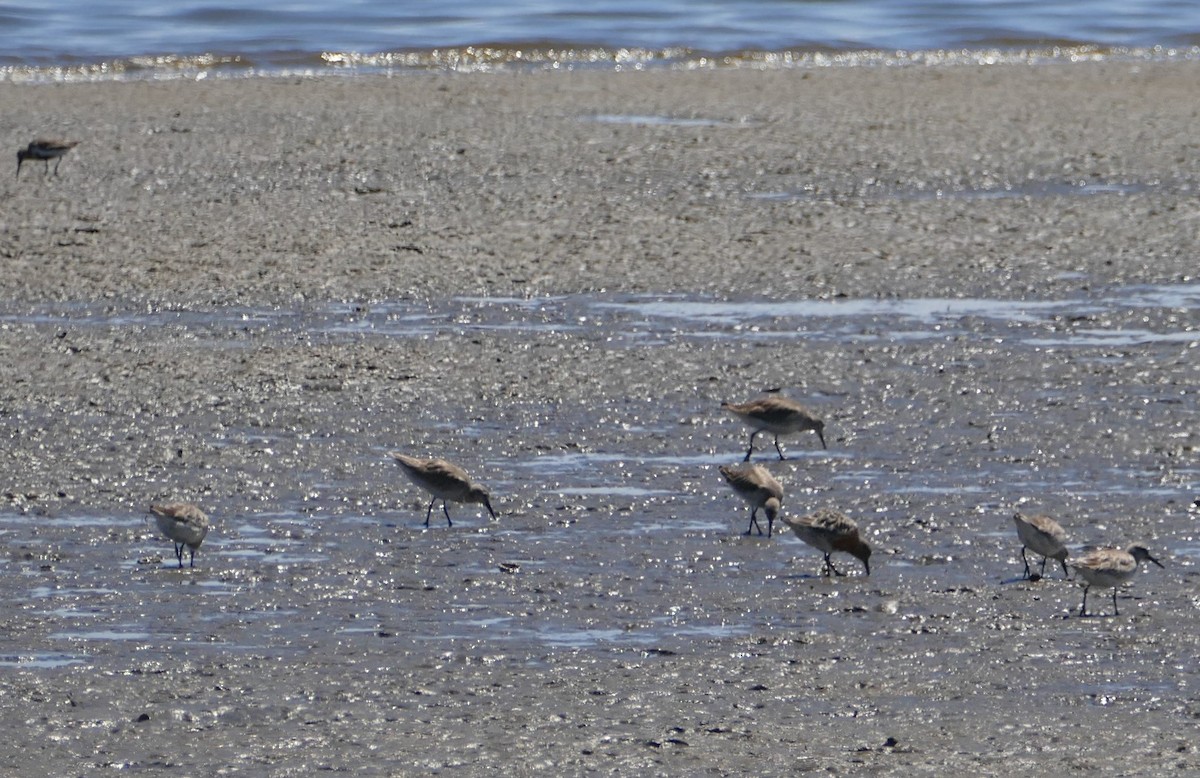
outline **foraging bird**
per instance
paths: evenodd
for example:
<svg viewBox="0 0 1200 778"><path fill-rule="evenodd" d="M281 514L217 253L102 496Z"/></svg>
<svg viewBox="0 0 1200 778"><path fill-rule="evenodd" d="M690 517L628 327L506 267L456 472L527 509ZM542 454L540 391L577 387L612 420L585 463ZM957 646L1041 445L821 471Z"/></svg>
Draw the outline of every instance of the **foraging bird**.
<svg viewBox="0 0 1200 778"><path fill-rule="evenodd" d="M1086 616L1086 600L1089 589L1093 586L1113 589L1113 598L1114 615L1119 615L1117 604L1117 587L1131 579L1136 572L1140 562L1149 561L1163 569L1163 565L1143 546L1134 545L1125 550L1110 548L1095 549L1070 564L1079 576L1083 577L1086 583L1079 615Z"/></svg>
<svg viewBox="0 0 1200 778"><path fill-rule="evenodd" d="M64 155L80 143L77 141L68 141L40 139L30 142L26 148L17 151L18 164L16 175L18 179L22 164L27 159L42 160L45 164L45 175L49 175L49 160L54 159L56 163L53 174L58 175L58 168Z"/></svg>
<svg viewBox="0 0 1200 778"><path fill-rule="evenodd" d="M438 499L443 500L443 509L449 526L453 525L448 510L448 501L466 502L482 504L494 520L496 515L491 506L489 493L483 486L471 481L463 469L443 459L419 459L397 452L391 452L390 456L401 466L407 476L412 482L433 495L427 513L425 524L428 528L433 507Z"/></svg>
<svg viewBox="0 0 1200 778"><path fill-rule="evenodd" d="M802 405L785 397L771 395L766 397L739 404L722 402L721 407L736 416L745 424L752 429L747 453L743 461L749 461L753 451L754 438L760 433L765 431L774 434L775 446L781 460L786 459L779 443L779 435L796 433L809 430L816 431L823 448L827 448L823 432L825 425L823 421Z"/></svg>
<svg viewBox="0 0 1200 778"><path fill-rule="evenodd" d="M831 572L839 576L843 575L832 563L831 554L836 551L848 553L859 559L864 565L866 575L870 575L869 559L872 551L869 545L861 539L857 523L839 511L828 508L822 508L809 515L797 518L786 516L782 519L802 541L824 553L825 567L822 574L829 576Z"/></svg>
<svg viewBox="0 0 1200 778"><path fill-rule="evenodd" d="M720 466L719 470L731 488L751 506L750 523L745 534L750 535L753 529L757 528L761 537L761 528L756 521L756 513L759 508L763 509L768 521L768 538L773 534L773 523L780 509L784 491L777 480L760 464L741 467Z"/></svg>
<svg viewBox="0 0 1200 778"><path fill-rule="evenodd" d="M209 519L205 513L194 504L182 502L150 505L150 511L154 514L157 526L161 532L173 541L176 556L181 569L184 547L190 550L190 567L194 567L194 556L208 533L210 525Z"/></svg>
<svg viewBox="0 0 1200 778"><path fill-rule="evenodd" d="M1030 567L1025 553L1026 547L1043 556L1040 575L1044 576L1044 571L1047 559L1054 558L1061 563L1065 579L1069 577L1066 561L1069 553L1065 545L1067 538L1066 531L1055 521L1046 515L1029 515L1018 513L1013 516L1018 535L1022 543L1021 554L1025 565L1024 578L1031 578Z"/></svg>

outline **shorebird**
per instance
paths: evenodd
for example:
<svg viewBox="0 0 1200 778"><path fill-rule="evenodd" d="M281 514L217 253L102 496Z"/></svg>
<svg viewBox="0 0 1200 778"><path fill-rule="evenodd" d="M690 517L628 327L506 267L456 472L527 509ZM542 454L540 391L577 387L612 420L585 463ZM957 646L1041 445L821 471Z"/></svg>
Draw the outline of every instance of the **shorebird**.
<svg viewBox="0 0 1200 778"><path fill-rule="evenodd" d="M1125 550L1112 548L1093 549L1077 561L1070 563L1078 575L1084 578L1086 583L1079 615L1086 616L1086 600L1089 589L1093 586L1113 589L1113 598L1114 615L1119 615L1117 604L1117 588L1136 574L1140 562L1149 561L1163 569L1162 564L1155 559L1144 546L1134 545Z"/></svg>
<svg viewBox="0 0 1200 778"><path fill-rule="evenodd" d="M16 173L18 179L22 164L27 159L43 160L46 169L44 174L49 175L49 161L53 158L56 162L53 174L58 175L58 169L62 157L73 148L78 145L79 141L69 141L42 139L38 139L29 143L27 147L17 151L18 165Z"/></svg>
<svg viewBox="0 0 1200 778"><path fill-rule="evenodd" d="M488 491L482 486L470 480L466 472L459 467L443 459L419 459L397 452L390 452L390 456L400 465L407 476L412 482L433 495L427 513L425 526L428 527L434 505L439 498L443 501L443 508L449 527L453 525L448 512L448 501L467 502L482 504L494 520L496 516L491 505Z"/></svg>
<svg viewBox="0 0 1200 778"><path fill-rule="evenodd" d="M750 535L753 529L757 528L761 537L761 528L756 521L756 513L759 508L763 509L768 521L768 538L773 534L773 523L780 509L784 491L777 480L760 464L740 467L721 466L719 469L729 485L751 507L750 522L746 534Z"/></svg>
<svg viewBox="0 0 1200 778"><path fill-rule="evenodd" d="M839 576L843 575L832 563L831 554L836 551L848 553L858 558L864 565L866 575L870 575L869 559L872 552L868 544L860 538L857 523L839 511L824 507L809 515L796 518L784 516L783 520L801 540L824 553L825 566L823 573L826 577L832 573Z"/></svg>
<svg viewBox="0 0 1200 778"><path fill-rule="evenodd" d="M823 421L802 405L785 397L771 395L766 397L739 404L722 402L721 407L736 416L745 424L752 429L747 453L743 461L749 461L753 451L754 438L761 432L768 432L774 434L775 446L781 460L786 459L779 443L779 435L812 430L817 433L823 448L826 448L823 431L825 425Z"/></svg>
<svg viewBox="0 0 1200 778"><path fill-rule="evenodd" d="M1057 559L1062 567L1065 578L1069 577L1066 562L1069 553L1065 545L1067 537L1065 530L1054 520L1044 515L1029 515L1018 513L1014 515L1018 536L1022 542L1021 555L1025 564L1024 577L1032 580L1029 564L1025 553L1026 547L1043 556L1039 577L1043 576L1047 559L1052 558Z"/></svg>
<svg viewBox="0 0 1200 778"><path fill-rule="evenodd" d="M210 523L206 514L194 504L182 502L150 505L150 511L154 514L157 526L161 532L173 541L175 553L181 569L184 547L190 550L190 566L194 568L194 555L201 545L209 529Z"/></svg>

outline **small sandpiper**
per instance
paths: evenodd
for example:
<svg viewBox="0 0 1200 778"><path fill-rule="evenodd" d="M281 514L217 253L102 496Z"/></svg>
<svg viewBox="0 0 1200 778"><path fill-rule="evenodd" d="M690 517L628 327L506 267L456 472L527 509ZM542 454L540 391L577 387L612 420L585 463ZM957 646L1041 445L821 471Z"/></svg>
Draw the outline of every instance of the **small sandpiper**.
<svg viewBox="0 0 1200 778"><path fill-rule="evenodd" d="M390 452L390 456L400 465L407 476L412 482L433 495L427 513L425 526L429 527L433 507L438 499L443 500L443 509L449 526L453 526L448 510L448 501L476 503L483 505L494 520L496 516L491 506L489 492L482 486L470 480L465 471L459 467L443 459L421 459L409 456L399 452Z"/></svg>
<svg viewBox="0 0 1200 778"><path fill-rule="evenodd" d="M58 175L58 168L64 155L80 143L77 141L69 141L42 139L38 139L29 143L27 147L17 151L18 164L16 175L18 179L23 162L27 159L42 160L45 164L45 175L49 175L49 161L53 158L56 162L53 174Z"/></svg>
<svg viewBox="0 0 1200 778"><path fill-rule="evenodd" d="M741 467L721 466L719 470L729 485L751 508L750 521L746 535L750 535L753 529L757 529L761 537L762 533L756 519L757 509L762 508L768 520L768 538L773 534L773 524L781 507L783 492L782 486L763 466L755 464Z"/></svg>
<svg viewBox="0 0 1200 778"><path fill-rule="evenodd" d="M823 572L826 577L832 573L839 576L845 575L833 565L831 554L836 551L848 553L859 559L864 565L866 575L870 575L869 559L872 551L869 545L861 539L857 523L839 511L828 508L822 508L809 515L796 518L786 516L782 519L802 541L824 553L825 566Z"/></svg>
<svg viewBox="0 0 1200 778"><path fill-rule="evenodd" d="M1137 571L1140 562L1149 561L1162 568L1164 567L1144 546L1134 545L1125 550L1114 548L1104 548L1092 550L1076 561L1070 563L1078 575L1086 581L1079 616L1087 616L1086 605L1087 593L1092 586L1103 588L1112 588L1114 616L1119 615L1117 604L1117 588L1130 579Z"/></svg>
<svg viewBox="0 0 1200 778"><path fill-rule="evenodd" d="M1054 558L1060 562L1065 578L1069 577L1066 562L1069 553L1065 545L1068 536L1062 526L1046 515L1031 515L1018 513L1014 515L1018 536L1022 542L1021 555L1025 564L1024 577L1034 581L1043 576L1047 559ZM1040 573L1035 578L1031 573L1026 554L1026 547L1043 556Z"/></svg>
<svg viewBox="0 0 1200 778"><path fill-rule="evenodd" d="M752 429L747 453L743 461L749 461L753 451L754 438L761 432L768 432L774 434L774 441L780 460L786 459L779 443L779 435L796 433L809 430L815 431L821 441L822 447L826 448L824 433L825 423L804 406L788 398L772 394L766 397L739 404L722 402L721 407L736 416L745 424Z"/></svg>
<svg viewBox="0 0 1200 778"><path fill-rule="evenodd" d="M150 511L154 514L157 526L161 532L173 541L175 552L180 568L183 567L182 558L185 547L190 551L190 567L194 567L194 556L208 533L210 526L209 518L200 508L193 504L184 502L150 505Z"/></svg>

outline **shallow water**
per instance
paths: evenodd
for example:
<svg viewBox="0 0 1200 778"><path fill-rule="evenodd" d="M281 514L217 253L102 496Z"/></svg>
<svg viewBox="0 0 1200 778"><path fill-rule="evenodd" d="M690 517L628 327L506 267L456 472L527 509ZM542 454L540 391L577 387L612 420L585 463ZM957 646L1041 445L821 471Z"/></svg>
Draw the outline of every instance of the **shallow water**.
<svg viewBox="0 0 1200 778"><path fill-rule="evenodd" d="M457 297L441 302L419 301L354 303L302 310L230 308L142 311L69 305L0 309L0 323L13 326L134 327L177 327L214 342L243 337L246 332L287 338L299 334L329 338L364 336L415 338L490 332L529 337L557 334L601 336L608 345L651 346L685 338L786 340L796 338L856 342L864 340L898 341L967 339L988 341L1000 338L1035 348L1051 346L1086 348L1160 342L1187 345L1200 339L1200 325L1194 313L1200 306L1200 284L1185 283L1106 288L1063 299L1021 300L954 298L800 300L796 301L724 300L667 295L587 295L522 298ZM1091 326L1112 320L1112 327ZM1160 327L1131 326L1157 322Z"/></svg>
<svg viewBox="0 0 1200 778"><path fill-rule="evenodd" d="M713 475L718 465L741 459L746 434L711 408L701 423L682 416L615 426L600 450L489 451L476 460L497 498L500 521L492 523L473 506L454 505L455 526L446 528L439 510L423 529L424 496L401 489L402 508L348 508L338 495L362 492L362 477L342 467L309 478L304 492L266 508L217 506L218 523L191 569L178 570L169 546L142 515L0 513L0 533L13 553L5 595L9 608L37 610L36 641L9 638L2 664L34 670L119 661L126 652L165 659L182 644L197 652L243 650L290 657L299 641L403 639L585 650L619 647L675 651L680 640L735 637L783 623L819 634L837 629L846 609L880 608L878 592L1012 583L1014 546L1005 520L1014 496L1054 495L1060 505L1106 504L1119 512L1146 503L1173 505L1184 520L1200 485L1200 470L1183 462L1164 468L1124 465L1094 451L1046 461L1034 441L1010 440L1007 456L978 462L960 434L994 450L1028 414L993 407L978 432L919 428L924 450L898 440L885 447L860 445L882 413L836 422L841 431L826 451L807 435L784 439L789 461L780 463L765 439L756 457L784 477L794 511L834 495L859 518L879 551L874 575L826 581L817 576L820 557L786 534L745 537L747 511ZM933 372L923 357L892 363L888 380L918 387L966 358L986 372L990 363L1064 349L1066 364L1086 365L1107 356L1129 361L1175 360L1200 345L1200 284L1100 288L1058 299L719 300L684 296L581 295L546 298L474 298L336 305L304 310L145 310L55 305L4 311L4 327L52 332L93 329L154 333L165 327L196 335L211 349L238 349L247 329L262 341L397 339L416 342L489 333L511 349L564 336L651 354L668 349L777 347L812 342L831 349L958 348ZM775 599L746 610L729 594L778 582L809 587L835 604L796 615ZM538 436L566 441L596 422L581 409L536 415ZM1168 413L1186 401L1177 388L1148 386L1135 403ZM831 413L852 414L861 401L831 394L809 398ZM248 442L287 449L287 433L244 430ZM1027 399L1035 405L1071 397L1072 390L1049 386ZM386 448L356 453L359 462L384 461ZM963 372L971 395L992 389ZM1105 538L1105 526L1097 523L1079 543ZM915 406L907 400L886 412L904 418ZM1195 558L1193 542L1178 549L1185 565ZM646 603L666 603L669 613L647 614ZM924 607L900 594L910 615ZM1178 532L1182 526L1165 518L1161 531ZM633 413L652 417L653 404ZM130 580L114 588L114 574Z"/></svg>

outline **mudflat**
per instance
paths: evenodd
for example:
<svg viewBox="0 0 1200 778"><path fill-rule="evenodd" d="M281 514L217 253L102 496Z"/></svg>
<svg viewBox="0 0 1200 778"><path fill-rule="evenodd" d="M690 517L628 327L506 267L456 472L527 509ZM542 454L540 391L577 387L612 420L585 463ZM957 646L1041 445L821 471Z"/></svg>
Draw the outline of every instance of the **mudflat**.
<svg viewBox="0 0 1200 778"><path fill-rule="evenodd" d="M13 153L38 136L80 141L48 176L36 159L4 182L0 235L0 418L5 442L0 481L0 722L0 766L19 775L84 775L112 768L208 775L618 772L895 774L1196 771L1200 696L1196 664L1197 346L1200 341L1194 96L1200 63L1104 61L1066 65L425 75L0 86L0 125ZM716 469L742 460L749 432L719 407L777 387L824 417L828 451L810 433L782 438L786 461L760 436L755 459L783 483L787 515L832 505L855 519L874 550L869 578L849 557L834 558L847 577L823 578L821 554L787 534L743 536L748 511ZM1088 544L1146 545L1160 561L1122 590L1120 616L1077 617L1082 589L1050 564L1045 579L1024 581L1013 512L1048 512L1066 528L1073 556ZM429 498L400 474L388 451L449 458L490 489L497 522L475 505L450 504L455 526L422 526ZM146 509L167 498L197 502L214 521L192 569L181 569ZM1109 592L1091 592L1088 608L1105 615Z"/></svg>

